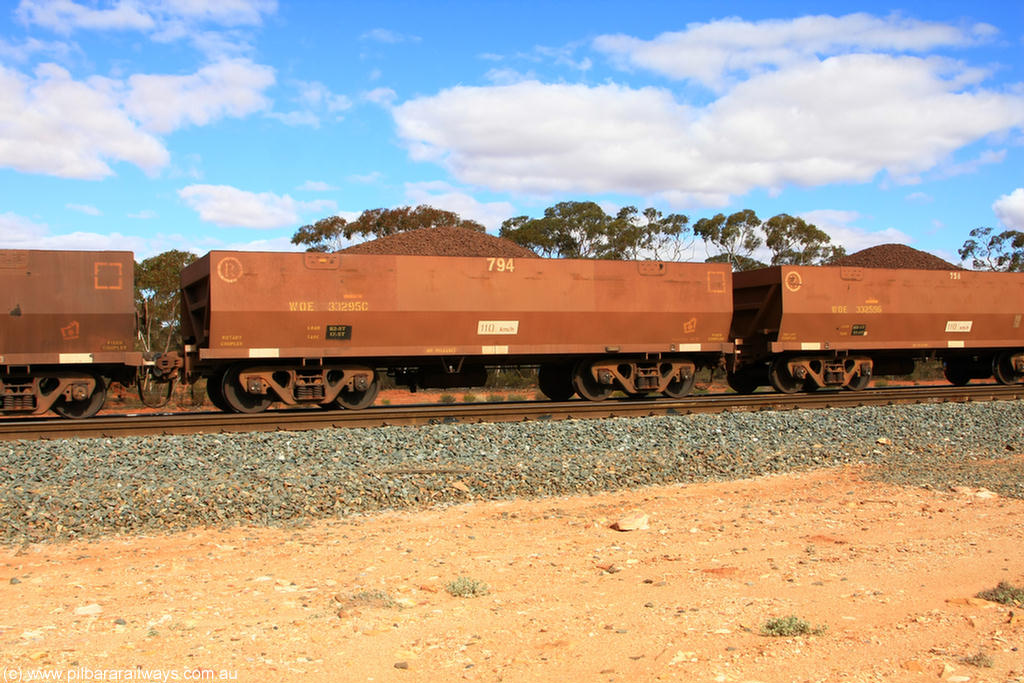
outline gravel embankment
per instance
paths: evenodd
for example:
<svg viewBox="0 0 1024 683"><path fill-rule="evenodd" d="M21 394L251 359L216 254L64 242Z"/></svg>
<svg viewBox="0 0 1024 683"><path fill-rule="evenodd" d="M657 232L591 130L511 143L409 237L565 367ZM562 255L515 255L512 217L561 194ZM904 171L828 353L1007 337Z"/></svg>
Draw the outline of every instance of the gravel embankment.
<svg viewBox="0 0 1024 683"><path fill-rule="evenodd" d="M1024 498L1024 402L1000 402L600 420L459 425L196 436L163 436L0 444L0 544L188 528L199 525L283 524L389 508L410 508L469 500L584 493L664 483L720 480L859 462L878 464L872 475L896 483L946 488L955 484L984 487L1009 497Z"/></svg>

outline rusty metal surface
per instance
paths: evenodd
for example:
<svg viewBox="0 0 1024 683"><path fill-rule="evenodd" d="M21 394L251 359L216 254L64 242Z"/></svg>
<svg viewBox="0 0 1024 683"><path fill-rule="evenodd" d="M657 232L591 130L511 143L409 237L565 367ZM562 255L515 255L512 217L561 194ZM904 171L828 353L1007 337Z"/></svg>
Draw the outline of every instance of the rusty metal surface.
<svg viewBox="0 0 1024 683"><path fill-rule="evenodd" d="M781 410L924 403L1011 400L1024 400L1024 385L1004 386L990 384L961 387L944 386L874 389L862 392L826 391L800 395L761 393L751 395L721 394L678 399L634 400L615 400L595 403L579 400L563 402L529 402L494 404L384 406L358 411L282 410L251 415L214 412L124 416L104 416L83 421L51 419L0 419L0 440L76 438L102 438L133 435L276 431L297 431L315 429L437 424L459 422L491 422L533 420L594 419L740 411Z"/></svg>
<svg viewBox="0 0 1024 683"><path fill-rule="evenodd" d="M0 250L0 314L4 322L0 326L0 366L58 364L118 363L141 364L141 355L133 351L135 324L133 258L131 252L112 252Z"/></svg>
<svg viewBox="0 0 1024 683"><path fill-rule="evenodd" d="M770 352L875 349L920 350L1024 347L1024 274L1008 273L800 266L781 266L734 274L734 297L736 313L731 335L750 344L766 333Z"/></svg>
<svg viewBox="0 0 1024 683"><path fill-rule="evenodd" d="M237 358L421 358L434 356L535 357L550 354L593 354L654 352L720 352L730 349L727 336L731 315L731 273L728 265L675 263L332 254L212 252L186 269L182 276L188 330L196 334L200 359Z"/></svg>

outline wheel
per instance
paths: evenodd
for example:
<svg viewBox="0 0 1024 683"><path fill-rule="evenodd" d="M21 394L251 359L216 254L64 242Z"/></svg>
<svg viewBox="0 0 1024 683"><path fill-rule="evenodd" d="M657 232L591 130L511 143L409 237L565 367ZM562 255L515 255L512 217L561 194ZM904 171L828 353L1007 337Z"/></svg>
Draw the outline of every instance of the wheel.
<svg viewBox="0 0 1024 683"><path fill-rule="evenodd" d="M735 373L731 372L727 373L726 380L729 387L739 394L753 394L760 385L754 374L748 371L742 371Z"/></svg>
<svg viewBox="0 0 1024 683"><path fill-rule="evenodd" d="M52 406L52 410L63 417L73 419L82 419L91 417L97 414L104 404L106 396L106 386L103 378L97 375L91 375L97 384L91 395L81 400L69 400L60 397Z"/></svg>
<svg viewBox="0 0 1024 683"><path fill-rule="evenodd" d="M944 374L947 380L952 384L956 386L964 386L969 383L972 378L968 365L965 363L953 361L947 361L944 365Z"/></svg>
<svg viewBox="0 0 1024 683"><path fill-rule="evenodd" d="M577 393L583 398L592 401L600 401L609 397L613 391L613 385L603 385L597 382L593 377L591 370L591 364L586 361L582 361L577 364L573 373L572 383Z"/></svg>
<svg viewBox="0 0 1024 683"><path fill-rule="evenodd" d="M675 379L670 382L662 393L666 396L678 399L689 395L692 391L696 381L696 372L683 380Z"/></svg>
<svg viewBox="0 0 1024 683"><path fill-rule="evenodd" d="M361 410L373 404L380 390L380 382L375 375L374 378L367 389L362 391L352 390L342 390L335 401L337 407L350 410Z"/></svg>
<svg viewBox="0 0 1024 683"><path fill-rule="evenodd" d="M223 373L217 373L207 378L206 389L207 395L212 405L219 410L226 412L233 412L232 408L225 399L222 389L223 377Z"/></svg>
<svg viewBox="0 0 1024 683"><path fill-rule="evenodd" d="M549 364L540 366L538 373L538 386L540 391L549 399L553 401L567 401L577 393L573 383L572 371L568 365Z"/></svg>
<svg viewBox="0 0 1024 683"><path fill-rule="evenodd" d="M803 387L804 380L793 377L788 370L786 360L781 358L773 361L769 373L769 381L774 388L781 393L792 394L800 391Z"/></svg>
<svg viewBox="0 0 1024 683"><path fill-rule="evenodd" d="M992 365L993 377L1001 384L1007 385L1019 383L1021 377L1015 370L1010 361L1012 355L1008 352L1002 352L996 354L993 358Z"/></svg>
<svg viewBox="0 0 1024 683"><path fill-rule="evenodd" d="M239 378L242 368L234 367L226 371L220 384L222 393L225 403L230 411L241 413L257 413L265 411L273 402L272 398L266 395L249 393L242 388L239 382Z"/></svg>
<svg viewBox="0 0 1024 683"><path fill-rule="evenodd" d="M849 383L843 386L843 389L854 391L860 391L867 388L871 380L871 374L863 372L862 373L852 378Z"/></svg>

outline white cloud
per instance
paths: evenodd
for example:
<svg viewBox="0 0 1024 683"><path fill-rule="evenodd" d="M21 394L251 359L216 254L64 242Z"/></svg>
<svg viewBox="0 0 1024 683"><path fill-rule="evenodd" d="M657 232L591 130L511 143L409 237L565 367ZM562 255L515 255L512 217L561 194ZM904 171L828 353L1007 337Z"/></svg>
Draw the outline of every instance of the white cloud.
<svg viewBox="0 0 1024 683"><path fill-rule="evenodd" d="M348 181L364 184L370 184L378 182L384 177L382 172L378 171L372 171L366 174L353 174L346 177Z"/></svg>
<svg viewBox="0 0 1024 683"><path fill-rule="evenodd" d="M846 248L849 254L874 246L893 243L908 244L914 240L911 236L895 228L887 228L875 231L868 231L853 224L862 217L858 212L837 210L816 210L801 213L800 217L827 233L832 239L832 243Z"/></svg>
<svg viewBox="0 0 1024 683"><path fill-rule="evenodd" d="M301 224L301 215L310 212L332 212L336 210L336 202L328 200L319 200L308 202L298 201L287 195L279 195L267 192L255 193L224 185L190 185L178 191L179 196L192 208L198 212L201 220L223 226L258 228L277 228Z"/></svg>
<svg viewBox="0 0 1024 683"><path fill-rule="evenodd" d="M407 199L413 204L427 204L437 208L455 212L461 217L477 221L492 231L496 231L504 220L516 214L514 207L509 202L480 202L470 195L444 182L422 182L420 183L406 183L405 190Z"/></svg>
<svg viewBox="0 0 1024 683"><path fill-rule="evenodd" d="M155 27L155 21L149 13L139 8L137 3L130 0L120 0L107 9L99 9L78 4L69 0L22 0L15 13L23 22L42 26L63 34L69 33L75 29L114 30L147 30Z"/></svg>
<svg viewBox="0 0 1024 683"><path fill-rule="evenodd" d="M68 209L91 216L99 216L103 214L97 207L90 205L69 203L65 205Z"/></svg>
<svg viewBox="0 0 1024 683"><path fill-rule="evenodd" d="M934 197L928 193L922 192L915 192L907 195L905 198L908 201L920 203L930 203L934 201Z"/></svg>
<svg viewBox="0 0 1024 683"><path fill-rule="evenodd" d="M277 0L217 0L213 3L209 0L163 0L158 5L166 16L217 24L223 26L260 25L264 14L273 14L277 9Z"/></svg>
<svg viewBox="0 0 1024 683"><path fill-rule="evenodd" d="M35 38L28 37L19 46L0 38L0 58L8 59L17 62L24 62L34 55L39 54L48 54L58 58L67 58L74 48L67 43L42 41Z"/></svg>
<svg viewBox="0 0 1024 683"><path fill-rule="evenodd" d="M280 121L283 124L289 126L309 126L313 128L318 128L320 123L319 117L312 112L295 110L288 112L267 112L266 117Z"/></svg>
<svg viewBox="0 0 1024 683"><path fill-rule="evenodd" d="M353 102L346 96L333 93L325 84L315 81L310 82L298 82L299 100L313 108L323 108L330 112L340 112L351 108Z"/></svg>
<svg viewBox="0 0 1024 683"><path fill-rule="evenodd" d="M122 110L108 80L95 78L83 82L73 80L66 70L49 63L37 67L34 78L0 66L0 164L22 172L47 174L77 179L98 179L113 174L107 161L127 161L152 174L169 162L169 153L158 139L143 131Z"/></svg>
<svg viewBox="0 0 1024 683"><path fill-rule="evenodd" d="M382 28L376 28L361 34L360 39L389 44L395 44L405 42L420 42L420 37L413 35L405 34L391 30Z"/></svg>
<svg viewBox="0 0 1024 683"><path fill-rule="evenodd" d="M241 117L268 108L270 103L263 92L276 81L272 67L255 64L246 58L223 60L204 67L194 74L182 76L136 74L128 79L129 92L125 105L127 112L149 129L161 133L167 133L188 124L204 125L225 117Z"/></svg>
<svg viewBox="0 0 1024 683"><path fill-rule="evenodd" d="M127 214L128 219L129 218L141 220L148 220L157 218L158 216L157 212L153 210L144 209L134 213Z"/></svg>
<svg viewBox="0 0 1024 683"><path fill-rule="evenodd" d="M140 253L148 253L147 239L123 235L118 233L102 234L83 232L75 232L64 234L52 234L47 225L34 222L27 218L9 212L0 214L0 248L15 249L101 250L131 250Z"/></svg>
<svg viewBox="0 0 1024 683"><path fill-rule="evenodd" d="M390 106L397 97L397 93L392 88L381 87L365 92L361 95L362 99L382 106Z"/></svg>
<svg viewBox="0 0 1024 683"><path fill-rule="evenodd" d="M947 61L872 54L837 56L751 77L703 108L689 105L664 88L632 88L614 83L595 86L527 82L495 87L455 87L395 106L392 116L413 160L440 162L461 182L498 190L539 194L578 192L613 192L663 196L675 205L719 205L756 187L777 191L790 184L809 186L840 182L867 182L883 171L897 178L931 169L961 147L988 136L1024 126L1024 96L976 89L962 90L966 70Z"/></svg>
<svg viewBox="0 0 1024 683"><path fill-rule="evenodd" d="M22 22L42 26L66 35L76 29L93 30L134 30L139 31L162 30L180 31L179 24L213 24L223 26L257 25L262 22L262 15L275 12L277 8L276 0L218 0L214 3L207 0L160 0L150 1L122 0L98 3L107 7L97 7L66 0L21 0L15 13Z"/></svg>
<svg viewBox="0 0 1024 683"><path fill-rule="evenodd" d="M321 192L332 191L337 189L326 182L320 181L307 180L301 185L296 188L297 190L304 191Z"/></svg>
<svg viewBox="0 0 1024 683"><path fill-rule="evenodd" d="M961 27L894 16L885 18L859 13L842 16L806 16L788 20L769 20L750 22L735 18L689 25L685 31L664 33L649 41L625 35L601 35L594 40L594 47L625 68L637 67L647 69L673 78L693 80L718 90L733 79L824 57L851 52L879 51L920 52L944 46L966 46L991 38L997 30L985 23Z"/></svg>
<svg viewBox="0 0 1024 683"><path fill-rule="evenodd" d="M997 199L992 206L993 210L1000 221L1007 228L1024 231L1024 188L1017 188L1008 195L1004 195Z"/></svg>

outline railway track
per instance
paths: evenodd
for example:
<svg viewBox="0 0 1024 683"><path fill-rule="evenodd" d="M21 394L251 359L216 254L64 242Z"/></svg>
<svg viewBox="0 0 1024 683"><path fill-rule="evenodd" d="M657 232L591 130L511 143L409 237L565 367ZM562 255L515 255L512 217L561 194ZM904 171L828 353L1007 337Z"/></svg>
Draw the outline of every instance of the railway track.
<svg viewBox="0 0 1024 683"><path fill-rule="evenodd" d="M214 412L109 415L78 421L56 418L0 419L0 440L82 438L102 438L133 435L279 431L407 425L538 420L591 419L740 411L781 410L924 403L1017 400L1024 398L1024 385L989 385L882 388L859 392L825 391L794 395L760 393L751 395L721 394L691 396L684 399L627 399L592 402L577 400L562 402L533 401L508 403L432 404L401 406L381 406L359 411L276 410L258 414L233 414Z"/></svg>

